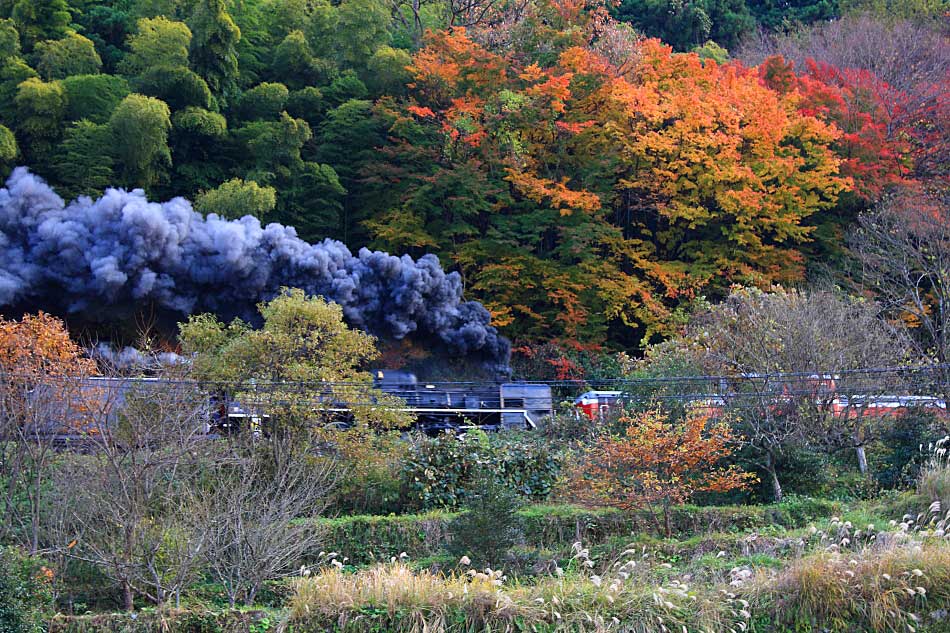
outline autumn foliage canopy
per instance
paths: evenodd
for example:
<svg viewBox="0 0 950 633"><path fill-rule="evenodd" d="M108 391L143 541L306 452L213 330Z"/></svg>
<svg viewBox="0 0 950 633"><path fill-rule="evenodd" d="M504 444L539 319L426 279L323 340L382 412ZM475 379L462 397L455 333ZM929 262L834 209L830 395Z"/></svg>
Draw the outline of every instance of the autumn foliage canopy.
<svg viewBox="0 0 950 633"><path fill-rule="evenodd" d="M855 183L842 170L861 158L844 159L836 148L850 143L832 113L805 105L807 96L797 84L778 91L755 70L676 53L657 40L641 40L624 50L601 51L579 39L542 59L514 50L503 55L487 49L462 28L435 33L413 59L413 102L403 109L390 102L377 106L389 120L388 166L370 179L401 198L380 220L368 223L378 246L396 251L432 249L464 270L468 288L490 308L497 323L522 340L561 336L575 340L600 341L606 328L626 329L644 339L671 333L674 309L703 290L737 283L763 285L801 280L804 270L800 246L811 239L810 217L831 207ZM393 169L396 155L406 167ZM442 204L431 204L438 191Z"/></svg>

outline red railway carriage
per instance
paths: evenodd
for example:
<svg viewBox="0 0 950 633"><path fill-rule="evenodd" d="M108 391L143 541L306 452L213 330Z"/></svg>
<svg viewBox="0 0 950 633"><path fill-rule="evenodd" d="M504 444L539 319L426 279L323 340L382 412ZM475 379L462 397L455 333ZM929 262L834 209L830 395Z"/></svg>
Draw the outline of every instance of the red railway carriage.
<svg viewBox="0 0 950 633"><path fill-rule="evenodd" d="M624 392L617 391L591 390L584 393L577 397L574 402L574 406L584 415L593 420L599 420L606 416L612 408L620 405Z"/></svg>

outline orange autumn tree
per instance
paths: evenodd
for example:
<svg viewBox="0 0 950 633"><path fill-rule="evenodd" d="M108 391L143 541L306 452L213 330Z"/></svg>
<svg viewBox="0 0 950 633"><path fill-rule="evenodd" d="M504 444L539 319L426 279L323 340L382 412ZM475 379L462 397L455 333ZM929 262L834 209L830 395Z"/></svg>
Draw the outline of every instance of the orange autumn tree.
<svg viewBox="0 0 950 633"><path fill-rule="evenodd" d="M42 311L35 315L26 314L20 321L0 319L0 371L6 377L16 376L24 379L39 380L45 377L61 377L91 374L95 367L94 362L85 357L82 348L72 340L62 321Z"/></svg>
<svg viewBox="0 0 950 633"><path fill-rule="evenodd" d="M14 538L22 542L34 553L38 548L42 516L40 510L46 489L45 482L54 458L54 433L61 431L68 419L78 424L84 414L78 378L95 373L95 364L83 356L83 351L70 337L62 321L41 311L35 315L25 315L20 321L0 319L0 439L0 479L6 482L0 495L0 540Z"/></svg>
<svg viewBox="0 0 950 633"><path fill-rule="evenodd" d="M695 494L706 492L726 492L745 488L758 479L754 474L742 471L737 465L722 465L722 461L731 455L738 442L729 424L723 421L712 422L708 413L693 409L681 420L669 420L660 410L652 410L621 419L627 426L623 436L604 436L587 450L569 478L570 491L576 500L585 504L616 507L624 510L647 509L658 530L663 530L668 537L672 535L670 511L673 506L688 502ZM661 529L657 508L662 512L663 524Z"/></svg>

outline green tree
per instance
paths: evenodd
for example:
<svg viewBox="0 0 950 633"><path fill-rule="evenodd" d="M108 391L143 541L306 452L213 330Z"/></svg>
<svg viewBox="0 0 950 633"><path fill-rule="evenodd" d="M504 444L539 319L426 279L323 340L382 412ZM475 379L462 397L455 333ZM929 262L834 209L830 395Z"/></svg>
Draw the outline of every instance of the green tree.
<svg viewBox="0 0 950 633"><path fill-rule="evenodd" d="M950 9L950 1L946 0L839 0L841 13L853 13L870 12L887 19L901 18L906 19L935 18L945 17Z"/></svg>
<svg viewBox="0 0 950 633"><path fill-rule="evenodd" d="M111 137L108 126L87 120L81 120L66 129L63 140L59 147L54 165L54 171L60 184L57 189L61 196L68 200L83 195L94 197L101 195L106 188L113 184L113 160L110 154Z"/></svg>
<svg viewBox="0 0 950 633"><path fill-rule="evenodd" d="M618 17L622 20L630 23L639 31L650 37L658 37L680 51L687 51L711 39L729 48L738 44L741 37L755 28L756 24L745 0L623 0L616 10Z"/></svg>
<svg viewBox="0 0 950 633"><path fill-rule="evenodd" d="M213 93L225 102L237 92L238 68L237 46L241 39L241 32L227 11L225 0L198 0L190 25L194 36L191 43L190 53L193 69L206 80Z"/></svg>
<svg viewBox="0 0 950 633"><path fill-rule="evenodd" d="M407 51L384 45L377 49L367 63L366 82L369 88L376 94L399 95L405 92L408 84L411 80L411 75L408 70L411 63L411 57Z"/></svg>
<svg viewBox="0 0 950 633"><path fill-rule="evenodd" d="M69 4L64 0L18 0L13 7L11 16L19 32L24 49L29 52L37 42L62 38L70 33L71 16Z"/></svg>
<svg viewBox="0 0 950 633"><path fill-rule="evenodd" d="M127 7L112 6L105 4L98 4L84 9L79 21L83 28L82 32L94 42L97 50L103 61L103 68L105 72L114 73L126 55L126 44L129 36L136 28L135 19Z"/></svg>
<svg viewBox="0 0 950 633"><path fill-rule="evenodd" d="M20 38L15 23L9 19L0 19L0 60L5 61L20 54Z"/></svg>
<svg viewBox="0 0 950 633"><path fill-rule="evenodd" d="M256 164L256 179L265 182L277 176L289 176L291 170L301 165L301 149L313 134L305 120L291 118L287 113L282 113L279 121L273 122L256 121L250 123L236 131L236 138L245 143Z"/></svg>
<svg viewBox="0 0 950 633"><path fill-rule="evenodd" d="M223 115L196 107L188 107L174 114L172 118L175 129L188 135L210 139L222 139L227 133L227 120Z"/></svg>
<svg viewBox="0 0 950 633"><path fill-rule="evenodd" d="M221 114L194 107L189 107L174 113L172 118L173 126L171 141L175 174L174 181L175 189L169 191L168 195L174 195L180 191L193 192L211 188L225 177L224 164L217 153L227 136L228 129L227 120Z"/></svg>
<svg viewBox="0 0 950 633"><path fill-rule="evenodd" d="M133 80L132 85L138 93L154 97L165 101L172 110L178 110L192 106L207 109L212 107L213 98L209 87L202 77L186 67L157 66L147 69L137 78Z"/></svg>
<svg viewBox="0 0 950 633"><path fill-rule="evenodd" d="M303 32L299 31L293 31L285 37L275 50L272 65L272 74L275 79L292 89L299 89L315 83L321 83L320 73L316 65L312 50Z"/></svg>
<svg viewBox="0 0 950 633"><path fill-rule="evenodd" d="M361 170L371 162L378 159L378 148L386 142L386 128L383 121L375 116L372 102L364 100L350 100L329 112L321 124L317 138L318 145L316 160L331 166L338 175L341 184L347 191L355 192L365 188L361 186ZM362 223L366 218L367 207L358 199L352 196L345 201L341 222L341 234L343 239L363 240Z"/></svg>
<svg viewBox="0 0 950 633"><path fill-rule="evenodd" d="M306 162L292 173L288 182L282 184L278 210L275 219L285 224L293 226L301 238L311 242L318 241L338 234L344 198L346 192L332 166L310 162Z"/></svg>
<svg viewBox="0 0 950 633"><path fill-rule="evenodd" d="M65 90L58 82L47 83L37 78L30 78L19 85L15 99L17 114L17 130L26 141L22 149L28 160L44 164L61 134L67 110L67 100Z"/></svg>
<svg viewBox="0 0 950 633"><path fill-rule="evenodd" d="M203 192L195 199L195 209L205 215L215 213L222 217L234 219L249 215L261 219L267 218L276 206L276 191L273 187L262 186L251 180L232 179L211 190Z"/></svg>
<svg viewBox="0 0 950 633"><path fill-rule="evenodd" d="M263 17L264 27L273 41L279 41L291 32L298 30L302 32L307 30L310 24L312 8L310 0L267 0L264 5Z"/></svg>
<svg viewBox="0 0 950 633"><path fill-rule="evenodd" d="M312 127L316 124L325 116L326 106L321 89L310 86L290 93L286 105L286 110L291 116L306 120Z"/></svg>
<svg viewBox="0 0 950 633"><path fill-rule="evenodd" d="M2 169L4 178L12 166L19 152L15 137L12 131L5 126L0 125L0 169Z"/></svg>
<svg viewBox="0 0 950 633"><path fill-rule="evenodd" d="M333 3L329 0L311 0L310 5L309 27L304 31L315 55L323 57L332 57L336 52L336 48L338 29L340 18L340 10L337 3Z"/></svg>
<svg viewBox="0 0 950 633"><path fill-rule="evenodd" d="M237 103L237 112L239 117L244 120L271 120L278 117L285 108L289 95L287 87L280 83L272 83L264 82L243 93Z"/></svg>
<svg viewBox="0 0 950 633"><path fill-rule="evenodd" d="M168 105L157 99L134 93L128 96L117 106L108 123L114 154L121 168L120 177L123 185L149 188L161 178L165 168L171 165L171 156L168 144L168 134L171 127L170 112Z"/></svg>
<svg viewBox="0 0 950 633"><path fill-rule="evenodd" d="M336 28L336 41L337 52L342 62L352 68L362 68L379 47L388 43L390 38L389 27L392 18L390 8L380 0L343 0L338 7L339 18Z"/></svg>
<svg viewBox="0 0 950 633"><path fill-rule="evenodd" d="M326 100L328 107L336 107L348 101L364 99L368 96L368 91L365 85L352 70L347 70L334 79L330 85L323 89L323 98Z"/></svg>
<svg viewBox="0 0 950 633"><path fill-rule="evenodd" d="M624 0L616 10L620 20L631 23L638 31L649 37L659 38L673 46L677 50L684 51L701 44L710 37L713 24L703 0Z"/></svg>
<svg viewBox="0 0 950 633"><path fill-rule="evenodd" d="M193 368L197 376L217 381L269 383L268 389L256 392L272 414L298 429L311 427L311 422L320 417L321 400L331 407L343 402L349 403L357 426L349 435L334 436L334 441L353 443L364 440L366 425L373 422L390 428L411 422L393 406L399 401L373 389L370 375L360 369L378 356L374 337L345 325L342 307L319 297L309 297L300 289L284 289L276 298L258 305L264 324L258 330L239 320L226 325L210 314L195 315L179 325L182 351L193 358ZM327 390L317 399L312 391L280 387L285 383L299 383L324 384Z"/></svg>
<svg viewBox="0 0 950 633"><path fill-rule="evenodd" d="M210 314L195 315L180 325L180 337L183 353L194 357L194 368L198 375L214 380L235 381L257 380L271 382L291 381L334 382L366 380L370 377L359 368L377 356L374 338L364 332L350 328L344 323L342 307L318 297L308 297L301 289L285 291L269 302L262 303L258 306L264 325L258 330L239 320L226 325Z"/></svg>
<svg viewBox="0 0 950 633"><path fill-rule="evenodd" d="M747 0L748 6L758 23L769 30L791 29L800 24L807 24L837 18L840 14L838 0Z"/></svg>
<svg viewBox="0 0 950 633"><path fill-rule="evenodd" d="M30 78L38 77L38 74L19 57L11 57L0 63L0 120L15 124L17 115L17 109L15 100L20 84Z"/></svg>
<svg viewBox="0 0 950 633"><path fill-rule="evenodd" d="M474 480L465 511L452 521L449 527L452 536L450 550L457 557L467 556L473 565L497 568L502 566L510 549L523 538L523 523L517 512L521 504L520 499L510 488L497 480L494 472L481 472Z"/></svg>
<svg viewBox="0 0 950 633"><path fill-rule="evenodd" d="M174 68L179 67L187 67L189 62L189 49L192 39L192 33L186 24L170 20L164 17L139 19L137 33L129 38L128 45L130 52L120 65L120 70L126 75L138 75L151 68L162 67Z"/></svg>
<svg viewBox="0 0 950 633"><path fill-rule="evenodd" d="M729 62L729 54L727 50L714 41L709 40L701 46L697 46L692 50L702 59L710 59L719 64L723 64Z"/></svg>
<svg viewBox="0 0 950 633"><path fill-rule="evenodd" d="M129 84L124 78L112 75L102 74L94 75L76 75L68 77L60 81L66 92L68 104L66 118L70 121L77 121L85 119L95 123L103 123L107 122L115 108L130 92Z"/></svg>
<svg viewBox="0 0 950 633"><path fill-rule="evenodd" d="M102 66L102 61L95 49L93 42L87 38L74 32L64 38L57 40L50 40L37 43L34 51L37 58L37 69L46 80L61 79L75 75L89 75L98 73Z"/></svg>

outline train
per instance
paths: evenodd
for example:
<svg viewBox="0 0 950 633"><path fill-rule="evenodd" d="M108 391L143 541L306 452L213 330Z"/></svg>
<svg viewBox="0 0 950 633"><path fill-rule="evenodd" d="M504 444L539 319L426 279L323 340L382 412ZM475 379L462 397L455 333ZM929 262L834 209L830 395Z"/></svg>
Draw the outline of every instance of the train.
<svg viewBox="0 0 950 633"><path fill-rule="evenodd" d="M715 417L725 415L732 405L746 408L764 405L777 414L786 410L788 405L809 401L832 416L840 418L856 418L864 416L898 418L914 411L926 411L941 419L950 419L947 403L943 398L927 395L867 394L845 394L837 383L838 376L831 374L804 375L778 381L774 388L761 389L762 381L767 377L753 374L745 374L734 378L716 377L718 389L673 395L666 398L701 408ZM613 412L623 408L625 403L639 400L638 396L625 391L596 389L587 391L576 398L573 403L577 414L593 421L603 421ZM744 381L757 381L758 387L751 390L737 388Z"/></svg>
<svg viewBox="0 0 950 633"><path fill-rule="evenodd" d="M372 387L380 392L399 398L401 410L409 414L414 428L431 435L474 428L489 430L531 430L543 425L545 418L554 414L555 404L565 397L573 402L573 411L578 418L595 423L600 422L632 401L653 399L650 392L635 394L645 385L617 383L627 389L590 389L575 398L571 396L582 385L523 381L467 382L426 382L409 371L378 369L372 371ZM832 377L817 376L796 381L796 392L783 385L773 393L754 392L746 393L727 386L705 384L691 393L680 393L668 396L682 403L702 407L717 417L752 396L755 406L765 405L777 411L804 397L835 416L901 416L912 410L928 409L943 418L949 417L946 402L941 398L917 395L841 395ZM235 385L174 383L178 388L197 389L208 404L205 430L210 436L238 433L245 429L265 433L270 424L275 395L293 388L331 423L344 428L353 421L351 405L341 400L331 388L310 384L283 385L275 392L266 391L273 385ZM166 382L155 378L85 378L83 382L84 398L104 397L114 404L121 403L128 389L157 389ZM65 427L81 435L81 424L59 421L53 415L45 422L46 432ZM368 402L372 407L374 400L362 385L354 391L360 399L370 396Z"/></svg>
<svg viewBox="0 0 950 633"><path fill-rule="evenodd" d="M108 415L116 415L131 390L147 393L171 384L175 389L198 390L199 398L207 402L205 432L210 435L229 435L247 430L266 433L271 422L275 401L290 394L320 411L328 424L344 428L352 424L351 404L342 400L330 386L290 383L274 390L274 385L258 384L227 385L218 383L169 382L154 378L90 377L80 379L79 398L72 406L62 403L54 408L64 410L67 420L57 420L63 416L53 413L43 424L43 433L53 432L64 435L64 439L78 439L83 435L84 419L92 411L109 411ZM554 413L554 400L550 384L534 382L422 382L412 372L379 369L372 371L372 388L401 400L400 409L410 415L413 428L432 435L449 430L463 431L475 427L487 430L530 430L539 427L543 418ZM345 385L352 388L356 398L374 400L366 389L356 385ZM49 396L41 396L43 389L33 389L38 401L49 407Z"/></svg>

